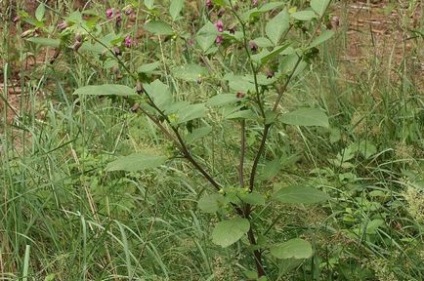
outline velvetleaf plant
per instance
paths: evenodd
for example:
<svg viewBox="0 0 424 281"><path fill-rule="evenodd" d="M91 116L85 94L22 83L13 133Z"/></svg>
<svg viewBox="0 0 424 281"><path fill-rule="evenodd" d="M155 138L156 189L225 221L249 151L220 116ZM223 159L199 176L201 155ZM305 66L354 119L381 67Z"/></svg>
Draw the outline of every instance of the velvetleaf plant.
<svg viewBox="0 0 424 281"><path fill-rule="evenodd" d="M77 11L68 16L58 27L60 31L60 39L33 37L28 41L57 48L69 48L81 55L92 54L105 64L122 69L129 76L128 85L118 84L92 85L80 87L73 93L81 98L85 96L125 96L137 101L139 112L151 120L162 135L172 145L172 149L163 155L153 155L149 152L139 152L118 158L107 166L107 171L126 171L131 172L163 167L172 161L187 161L211 187L211 192L199 199L198 208L205 213L218 214L221 219L214 227L211 236L213 243L225 247L238 243L251 254L254 271L247 274L250 279L267 280L264 254L282 261L302 261L313 256L313 247L307 240L299 238L272 243L265 238L281 217L277 214L269 220L264 221L258 220L258 214L276 204L315 204L329 199L326 194L312 187L299 185L286 187L284 183L272 182L273 176L259 176L260 168L279 171L281 163L278 158L271 162L264 157L270 133L277 124L329 127L328 118L322 110L315 108L302 108L289 112L284 112L281 105L284 97L291 85L313 61L318 46L331 38L333 32L325 28L324 19L330 0L310 0L310 6L303 11L289 5L291 1L271 1L267 3L225 0L205 1L204 6L205 22L195 33L179 30L178 23L183 17L186 1L174 0L167 6L162 5L161 1L145 0L143 5L138 2L122 11L142 9L147 12L148 18L142 29L150 36L146 40L163 48L177 46L190 46L194 56L205 63L207 58L218 57L222 64L222 76L213 72L207 63L179 66L179 78L193 84L205 81L214 84L216 90L202 100L193 103L181 98L182 94L171 84L165 61L149 63L134 69L128 59L122 54L126 49L136 48L136 44L131 35L122 30L124 16L116 8L106 10L106 21L115 21L115 30L105 35L104 23L98 18L87 20ZM232 128L232 135L236 130L239 139L238 168L224 167L229 170L233 169L237 176L226 178L216 176L212 171L217 164L208 162L195 152L194 146L202 146L202 139L214 133L213 126L217 121ZM247 147L247 136L253 129L260 129L259 140L256 147ZM161 64L166 65L163 73L157 70ZM160 13L162 7L168 10L167 14Z"/></svg>

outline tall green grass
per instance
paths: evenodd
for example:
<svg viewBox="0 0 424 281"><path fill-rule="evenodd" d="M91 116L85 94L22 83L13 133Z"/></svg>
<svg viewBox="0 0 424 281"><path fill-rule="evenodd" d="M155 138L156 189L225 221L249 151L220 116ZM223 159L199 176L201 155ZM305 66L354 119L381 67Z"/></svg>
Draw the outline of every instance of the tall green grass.
<svg viewBox="0 0 424 281"><path fill-rule="evenodd" d="M0 276L2 280L241 280L242 261L248 257L240 248L235 251L214 246L210 240L213 216L202 214L197 210L197 201L206 190L206 185L184 162L176 162L160 169L141 173L104 172L104 166L117 156L144 148L169 150L166 142L147 119L129 111L130 101L93 98L79 100L70 95L73 89L93 82L110 82L109 77L100 75L84 57L77 57L60 61L63 73L46 64L37 65L27 80L20 80L21 98L14 120L5 123L13 110L6 105L2 108L0 186ZM366 66L351 79L346 79L340 55L347 46L342 43L345 35L341 29L338 39L321 50L320 66L309 71L291 90L284 103L287 108L303 105L324 107L331 116L332 130L279 127L271 136L266 154L285 158L284 174L277 176L289 182L304 180L323 187L335 199L326 205L309 208L280 206L276 209L266 209L255 220L268 220L267 212L280 212L282 219L276 224L279 230L272 239L288 239L302 234L315 244L316 256L300 265L278 265L296 269L283 276L275 276L276 280L422 280L424 248L422 207L423 177L423 89L414 83L419 74L408 67L414 59L410 53L405 53L395 80L383 65L391 65L394 58L369 57ZM205 139L205 146L196 148L202 156L214 163L230 163L235 160L230 151L237 151L237 141L224 133L230 129L216 122L213 137ZM17 40L19 56L42 50L27 45L15 34L3 28L0 51L4 58L2 100L8 100L7 83L16 78L14 72L27 73L14 59L10 37ZM186 100L208 95L219 75L197 86L179 81L171 71L167 78L176 90L186 94ZM170 68L190 60L174 50L161 49L162 64ZM228 178L231 172L218 168L213 173ZM210 68L218 70L221 66L219 60L210 60ZM418 52L422 40L417 39L412 50ZM61 1L55 12L62 12L66 5ZM253 145L257 139L253 130L249 140ZM315 223L324 220L325 225Z"/></svg>

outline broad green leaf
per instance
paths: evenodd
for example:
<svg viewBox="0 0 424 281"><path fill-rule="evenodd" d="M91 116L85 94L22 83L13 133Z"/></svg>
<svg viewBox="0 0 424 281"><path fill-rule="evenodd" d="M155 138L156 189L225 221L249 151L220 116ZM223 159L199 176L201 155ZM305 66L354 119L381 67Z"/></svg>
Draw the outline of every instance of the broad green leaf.
<svg viewBox="0 0 424 281"><path fill-rule="evenodd" d="M270 247L270 253L275 257L281 259L307 259L313 256L313 250L311 244L307 241L299 238L295 238L283 243L277 244Z"/></svg>
<svg viewBox="0 0 424 281"><path fill-rule="evenodd" d="M324 15L325 11L329 5L329 4L331 0L311 0L310 5L313 10L321 17Z"/></svg>
<svg viewBox="0 0 424 281"><path fill-rule="evenodd" d="M206 104L209 106L214 107L224 106L226 105L233 104L240 101L240 99L234 94L220 94L212 97L208 100Z"/></svg>
<svg viewBox="0 0 424 281"><path fill-rule="evenodd" d="M285 32L289 29L290 23L290 16L286 9L282 11L273 18L270 20L268 22L265 29L267 35L274 45L278 45L279 42L284 32Z"/></svg>
<svg viewBox="0 0 424 281"><path fill-rule="evenodd" d="M167 156L160 156L143 153L134 153L127 156L121 157L114 161L109 163L106 167L106 171L126 171L131 172L138 171L155 168L160 166L160 165L164 164L167 159Z"/></svg>
<svg viewBox="0 0 424 281"><path fill-rule="evenodd" d="M247 233L250 227L250 224L248 220L243 218L234 218L236 219L227 220L219 222L215 227L212 234L212 240L214 244L219 245L223 247L227 247L233 244L242 238L245 233Z"/></svg>
<svg viewBox="0 0 424 281"><path fill-rule="evenodd" d="M270 180L276 176L279 172L281 168L281 162L279 158L277 158L271 161L268 161L265 165L261 170L259 177L262 180Z"/></svg>
<svg viewBox="0 0 424 281"><path fill-rule="evenodd" d="M253 61L260 62L262 65L267 63L270 60L276 57L282 53L285 49L289 47L289 43L285 43L287 44L276 46L272 51L264 50L263 50L258 54L253 55L252 58Z"/></svg>
<svg viewBox="0 0 424 281"><path fill-rule="evenodd" d="M316 108L301 108L294 111L287 113L282 114L280 121L286 124L292 125L303 126L317 126L329 128L328 116L321 110Z"/></svg>
<svg viewBox="0 0 424 281"><path fill-rule="evenodd" d="M137 68L137 72L142 73L150 73L157 69L160 65L160 62L157 61L152 63L146 64L144 64Z"/></svg>
<svg viewBox="0 0 424 281"><path fill-rule="evenodd" d="M124 85L112 84L105 84L101 85L94 85L84 86L74 91L73 95L80 95L101 96L136 96L137 94L134 89Z"/></svg>
<svg viewBox="0 0 424 281"><path fill-rule="evenodd" d="M190 133L186 135L185 140L187 144L191 144L207 135L212 132L212 128L211 126L208 126L204 127L194 129L191 133Z"/></svg>
<svg viewBox="0 0 424 281"><path fill-rule="evenodd" d="M299 185L295 185L297 186L284 187L279 190L274 194L272 198L278 201L283 203L294 204L312 204L322 202L331 198L325 193L321 191L311 187L306 187Z"/></svg>
<svg viewBox="0 0 424 281"><path fill-rule="evenodd" d="M184 5L184 0L171 0L171 3L169 8L169 12L173 21L175 21L179 15Z"/></svg>
<svg viewBox="0 0 424 281"><path fill-rule="evenodd" d="M206 68L196 64L189 64L181 66L175 67L171 70L171 71L174 77L185 81L189 81L196 82L205 75L207 75L208 72Z"/></svg>
<svg viewBox="0 0 424 281"><path fill-rule="evenodd" d="M147 31L156 35L172 35L175 33L174 32L171 26L164 22L159 20L155 20L149 22L144 25L144 29Z"/></svg>
<svg viewBox="0 0 424 281"><path fill-rule="evenodd" d="M268 38L264 37L257 37L259 38L255 38L253 41L258 47L262 48L266 48L274 46L274 45Z"/></svg>
<svg viewBox="0 0 424 281"><path fill-rule="evenodd" d="M374 219L366 224L366 234L371 234L369 235L376 234L379 227L384 225L385 224L384 220L380 219Z"/></svg>
<svg viewBox="0 0 424 281"><path fill-rule="evenodd" d="M321 44L329 39L334 35L334 31L328 30L326 30L323 32L317 37L313 40L309 47L310 48L316 47L317 46Z"/></svg>
<svg viewBox="0 0 424 281"><path fill-rule="evenodd" d="M219 202L222 197L222 195L218 194L212 194L210 195L206 195L201 198L198 202L198 208L202 211L206 213L213 213L217 212L220 208L220 206Z"/></svg>
<svg viewBox="0 0 424 281"><path fill-rule="evenodd" d="M364 158L368 159L377 153L377 147L371 142L366 140L356 143L352 144L353 147L356 147L357 152L361 154Z"/></svg>
<svg viewBox="0 0 424 281"><path fill-rule="evenodd" d="M196 40L199 45L203 51L204 52L206 52L215 42L218 32L214 24L208 21L198 32L196 36Z"/></svg>
<svg viewBox="0 0 424 281"><path fill-rule="evenodd" d="M293 13L290 15L294 18L301 21L308 21L313 19L316 18L316 14L312 11L311 11L305 10L307 11L301 11Z"/></svg>
<svg viewBox="0 0 424 281"><path fill-rule="evenodd" d="M154 0L144 0L144 5L145 5L147 9L152 10L154 7Z"/></svg>
<svg viewBox="0 0 424 281"><path fill-rule="evenodd" d="M255 90L255 85L249 81L248 77L237 75L232 74L234 73L229 73L224 76L224 79L228 81L229 83L229 87L233 90L237 92L246 93L250 91L250 92L254 92Z"/></svg>
<svg viewBox="0 0 424 281"><path fill-rule="evenodd" d="M239 195L241 200L246 203L248 204L255 205L265 205L266 201L264 196L261 193L254 191L252 192L243 193Z"/></svg>
<svg viewBox="0 0 424 281"><path fill-rule="evenodd" d="M204 103L201 103L197 104L192 104L183 108L181 108L178 112L178 120L177 124L179 124L187 122L196 119L204 117L206 114L206 108Z"/></svg>
<svg viewBox="0 0 424 281"><path fill-rule="evenodd" d="M45 14L46 7L45 6L42 2L37 8L35 12L35 17L39 22L43 21Z"/></svg>
<svg viewBox="0 0 424 281"><path fill-rule="evenodd" d="M276 2L266 3L260 7L259 11L262 12L266 12L277 8L281 6L286 4L286 2L280 1L278 2Z"/></svg>
<svg viewBox="0 0 424 281"><path fill-rule="evenodd" d="M235 119L254 119L256 115L254 113L252 110L246 109L248 110L239 110L225 116L225 119L230 119L228 120Z"/></svg>
<svg viewBox="0 0 424 281"><path fill-rule="evenodd" d="M27 38L26 40L42 46L45 46L52 47L56 48L60 46L60 40L58 39L49 38L37 37L29 37L31 38Z"/></svg>
<svg viewBox="0 0 424 281"><path fill-rule="evenodd" d="M143 84L143 87L146 92L153 101L154 103L159 109L164 110L171 104L172 100L172 95L167 85L166 85L159 80L155 80L155 81L149 84Z"/></svg>

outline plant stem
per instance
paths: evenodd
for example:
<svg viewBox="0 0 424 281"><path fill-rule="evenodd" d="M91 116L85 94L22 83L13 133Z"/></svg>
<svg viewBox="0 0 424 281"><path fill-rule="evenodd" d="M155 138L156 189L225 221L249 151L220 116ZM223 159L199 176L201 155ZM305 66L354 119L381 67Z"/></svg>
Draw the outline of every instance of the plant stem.
<svg viewBox="0 0 424 281"><path fill-rule="evenodd" d="M239 173L239 180L240 188L244 188L244 163L246 144L246 137L245 120L242 120L241 123L241 131L240 150L240 154Z"/></svg>
<svg viewBox="0 0 424 281"><path fill-rule="evenodd" d="M254 259L256 267L256 269L258 277L259 278L266 275L263 265L262 256L262 251L259 249L255 249L253 252ZM256 242L255 236L253 232L252 225L247 233L249 242L252 245L257 245L257 240Z"/></svg>

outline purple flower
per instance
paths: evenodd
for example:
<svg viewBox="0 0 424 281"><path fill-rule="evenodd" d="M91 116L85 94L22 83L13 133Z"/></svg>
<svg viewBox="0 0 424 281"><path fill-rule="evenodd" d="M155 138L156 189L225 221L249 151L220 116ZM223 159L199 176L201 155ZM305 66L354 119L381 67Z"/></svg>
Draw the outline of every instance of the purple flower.
<svg viewBox="0 0 424 281"><path fill-rule="evenodd" d="M222 21L222 20L219 19L215 24L216 27L219 32L223 32L224 30L224 25Z"/></svg>
<svg viewBox="0 0 424 281"><path fill-rule="evenodd" d="M114 8L108 8L106 11L106 17L109 19L113 18L115 14L115 12L116 12Z"/></svg>
<svg viewBox="0 0 424 281"><path fill-rule="evenodd" d="M124 41L124 45L128 48L130 48L134 43L131 37L129 35L125 37Z"/></svg>
<svg viewBox="0 0 424 281"><path fill-rule="evenodd" d="M255 41L251 40L249 43L249 47L252 52L255 53L257 52L258 48L258 46Z"/></svg>
<svg viewBox="0 0 424 281"><path fill-rule="evenodd" d="M218 35L215 40L216 44L220 45L223 41L223 39L222 35Z"/></svg>
<svg viewBox="0 0 424 281"><path fill-rule="evenodd" d="M258 0L252 0L252 6L255 7L258 5Z"/></svg>
<svg viewBox="0 0 424 281"><path fill-rule="evenodd" d="M206 0L206 3L205 4L208 9L211 9L213 6L212 0Z"/></svg>

